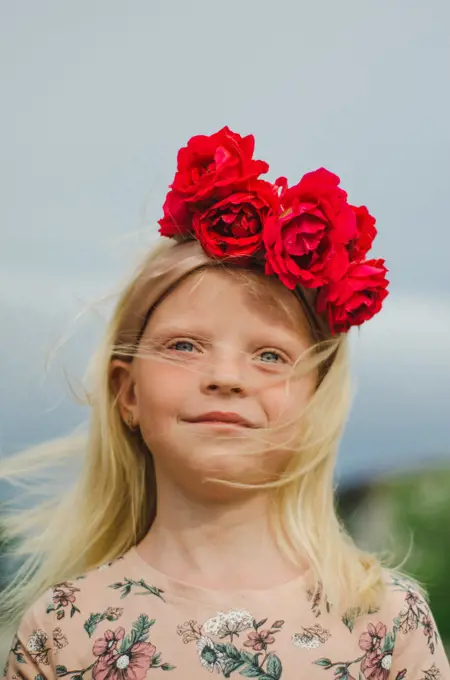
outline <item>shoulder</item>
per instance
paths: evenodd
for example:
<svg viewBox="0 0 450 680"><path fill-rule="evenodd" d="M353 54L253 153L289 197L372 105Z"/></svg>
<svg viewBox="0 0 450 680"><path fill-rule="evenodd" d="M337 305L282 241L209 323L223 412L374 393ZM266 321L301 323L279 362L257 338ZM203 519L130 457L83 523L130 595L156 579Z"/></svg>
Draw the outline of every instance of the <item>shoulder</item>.
<svg viewBox="0 0 450 680"><path fill-rule="evenodd" d="M380 614L385 615L388 621L392 622L392 627L400 647L406 643L413 633L419 632L431 651L432 654L439 639L437 630L426 594L416 581L406 576L394 571L385 570L385 595L380 607Z"/></svg>
<svg viewBox="0 0 450 680"><path fill-rule="evenodd" d="M100 604L106 599L110 598L113 591L120 589L124 579L122 572L123 556L117 559L69 579L51 585L29 608L23 617L29 621L40 622L48 622L61 621L67 618L72 618L89 603L89 607L95 604Z"/></svg>
<svg viewBox="0 0 450 680"><path fill-rule="evenodd" d="M78 637L81 631L89 638L96 633L97 627L103 622L110 625L121 617L124 610L121 598L129 585L129 580L124 575L124 558L120 557L113 561L102 565L72 579L59 582L47 589L30 605L21 618L13 643L16 648L19 662L28 655L42 660L44 664L49 663L51 655L66 647L71 636Z"/></svg>
<svg viewBox="0 0 450 680"><path fill-rule="evenodd" d="M381 678L384 671L391 671L391 675L395 680L427 678L428 680L450 678L450 669L434 618L425 594L415 581L394 571L383 570L383 593L378 607L358 617L349 616L345 623L357 633L359 647L365 655L363 664L366 672L371 670Z"/></svg>
<svg viewBox="0 0 450 680"><path fill-rule="evenodd" d="M60 582L52 586L40 600L41 610L45 607L46 613L53 613L53 618L59 621L68 618L72 618L81 612L107 606L109 602L114 601L120 598L122 588L126 586L127 579L124 573L125 560L122 556L112 561L104 564L72 579Z"/></svg>
<svg viewBox="0 0 450 680"><path fill-rule="evenodd" d="M370 609L361 616L354 612L347 613L343 620L348 619L351 624L353 618L354 623L358 622L358 626L373 632L376 628L385 634L388 630L395 641L417 630L430 631L432 614L425 594L420 587L413 579L392 570L384 569L383 574L382 590L377 606ZM433 646L432 639L429 644ZM378 622L375 627L374 621Z"/></svg>

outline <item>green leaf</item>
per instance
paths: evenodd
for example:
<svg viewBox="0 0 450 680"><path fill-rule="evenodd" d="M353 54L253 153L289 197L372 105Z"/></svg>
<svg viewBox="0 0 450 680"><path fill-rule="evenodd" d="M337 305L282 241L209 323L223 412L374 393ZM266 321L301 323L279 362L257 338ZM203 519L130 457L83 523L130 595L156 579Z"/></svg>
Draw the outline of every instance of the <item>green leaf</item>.
<svg viewBox="0 0 450 680"><path fill-rule="evenodd" d="M253 619L253 626L256 631L259 627L260 627L266 623L267 619L267 618L260 620L257 624L255 619L254 621Z"/></svg>
<svg viewBox="0 0 450 680"><path fill-rule="evenodd" d="M223 668L223 673L224 677L230 677L231 674L243 665L243 661L239 659L238 660L234 659L228 659L224 665Z"/></svg>
<svg viewBox="0 0 450 680"><path fill-rule="evenodd" d="M332 665L332 663L330 659L326 658L322 658L312 662L316 665L318 665L325 668L330 668Z"/></svg>
<svg viewBox="0 0 450 680"><path fill-rule="evenodd" d="M174 669L177 667L167 663L163 663L160 667L161 669L165 671L169 671Z"/></svg>
<svg viewBox="0 0 450 680"><path fill-rule="evenodd" d="M39 674L35 676L34 680L45 680L44 676L41 674Z"/></svg>
<svg viewBox="0 0 450 680"><path fill-rule="evenodd" d="M140 633L149 629L149 619L147 615L145 615L141 614L133 623L133 629L135 629L140 635Z"/></svg>
<svg viewBox="0 0 450 680"><path fill-rule="evenodd" d="M124 586L123 592L121 596L121 599L123 599L129 595L131 591L132 587L132 586L128 584L129 585Z"/></svg>
<svg viewBox="0 0 450 680"><path fill-rule="evenodd" d="M261 677L264 673L264 671L259 667L251 666L249 666L240 671L240 675L244 677L250 678ZM273 678L270 679L273 680Z"/></svg>
<svg viewBox="0 0 450 680"><path fill-rule="evenodd" d="M95 614L91 614L84 624L83 626L89 637L91 637L95 631L97 626L102 620L102 616L99 612Z"/></svg>
<svg viewBox="0 0 450 680"><path fill-rule="evenodd" d="M159 652L152 657L152 666L156 666L159 665L161 657L161 653Z"/></svg>
<svg viewBox="0 0 450 680"><path fill-rule="evenodd" d="M57 676L59 676L67 673L67 667L62 665L57 665L56 668L56 672Z"/></svg>
<svg viewBox="0 0 450 680"><path fill-rule="evenodd" d="M349 631L352 632L354 627L355 619L355 618L347 614L345 614L342 618L342 622L346 625Z"/></svg>
<svg viewBox="0 0 450 680"><path fill-rule="evenodd" d="M215 643L215 649L220 652L222 653L226 653L226 644L220 643Z"/></svg>
<svg viewBox="0 0 450 680"><path fill-rule="evenodd" d="M165 591L154 586L148 586L148 585L144 583L145 587L147 587L150 593L158 597L161 597L162 600L162 594Z"/></svg>
<svg viewBox="0 0 450 680"><path fill-rule="evenodd" d="M144 615L141 615L138 620L133 623L133 629L131 633L133 640L133 644L136 642L144 642L149 638L149 634L150 628L155 622L155 620L149 620L148 616Z"/></svg>
<svg viewBox="0 0 450 680"><path fill-rule="evenodd" d="M235 646L228 642L225 646L225 652L227 656L231 659L237 660L241 661L241 655L239 651Z"/></svg>
<svg viewBox="0 0 450 680"><path fill-rule="evenodd" d="M383 646L383 650L384 652L393 651L394 647L394 638L392 634L393 633L388 632L385 638Z"/></svg>
<svg viewBox="0 0 450 680"><path fill-rule="evenodd" d="M18 663L22 664L26 663L24 656L21 655L23 654L17 653L16 654L16 659Z"/></svg>
<svg viewBox="0 0 450 680"><path fill-rule="evenodd" d="M271 654L268 659L267 666L267 670L274 680L278 680L281 676L282 670L282 665L280 659L275 654Z"/></svg>
<svg viewBox="0 0 450 680"><path fill-rule="evenodd" d="M122 654L126 652L132 645L133 643L131 639L131 635L126 635L122 640L122 642L119 648L119 652Z"/></svg>
<svg viewBox="0 0 450 680"><path fill-rule="evenodd" d="M246 663L253 664L258 663L258 656L260 655L253 655L245 650L243 648L240 652L241 657ZM255 662L255 658L256 656L256 660Z"/></svg>

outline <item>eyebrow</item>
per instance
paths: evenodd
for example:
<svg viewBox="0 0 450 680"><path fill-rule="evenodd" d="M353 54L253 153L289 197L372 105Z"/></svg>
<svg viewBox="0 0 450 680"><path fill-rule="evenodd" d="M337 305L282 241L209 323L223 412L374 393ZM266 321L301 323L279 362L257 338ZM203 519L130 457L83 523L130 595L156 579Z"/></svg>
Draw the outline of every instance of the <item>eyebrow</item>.
<svg viewBox="0 0 450 680"><path fill-rule="evenodd" d="M211 334L205 334L205 329L196 328L190 324L185 326L181 325L165 325L148 332L154 337L161 337L173 335L180 335L193 334L199 337L207 338Z"/></svg>

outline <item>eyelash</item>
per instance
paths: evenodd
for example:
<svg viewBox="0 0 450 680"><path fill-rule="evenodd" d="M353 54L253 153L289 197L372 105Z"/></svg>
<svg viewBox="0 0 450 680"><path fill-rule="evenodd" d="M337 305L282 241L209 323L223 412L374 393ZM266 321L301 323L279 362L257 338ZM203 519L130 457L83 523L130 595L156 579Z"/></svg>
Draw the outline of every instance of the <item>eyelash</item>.
<svg viewBox="0 0 450 680"><path fill-rule="evenodd" d="M280 352L274 349L265 349L258 351L260 352L260 356L263 354L270 354L275 355L282 361L268 362L264 362L263 360L263 363L268 363L268 364L272 363L274 364L283 363L283 364L287 363L287 360L285 356Z"/></svg>
<svg viewBox="0 0 450 680"><path fill-rule="evenodd" d="M177 339L168 344L166 348L170 350L178 351L182 352L182 350L177 350L175 346L178 344L189 344L193 346L195 349L195 343L192 342L192 340L182 339Z"/></svg>
<svg viewBox="0 0 450 680"><path fill-rule="evenodd" d="M277 350L270 348L264 348L259 350L258 351L259 355L268 354L276 355L281 361L262 361L262 363L269 364L284 364L288 363L288 360L284 354ZM169 350L184 353L183 350L176 349L176 345L181 344L187 344L191 345L194 349L198 349L195 344L192 340L184 339L178 339L173 341L165 347ZM194 353L192 352L185 352L188 353Z"/></svg>

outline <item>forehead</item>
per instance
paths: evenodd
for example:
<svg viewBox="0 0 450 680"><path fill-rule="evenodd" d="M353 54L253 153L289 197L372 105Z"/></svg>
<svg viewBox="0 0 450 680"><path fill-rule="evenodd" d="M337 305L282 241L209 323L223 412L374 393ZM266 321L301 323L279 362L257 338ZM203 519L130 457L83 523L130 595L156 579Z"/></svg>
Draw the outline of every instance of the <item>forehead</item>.
<svg viewBox="0 0 450 680"><path fill-rule="evenodd" d="M149 325L153 327L161 321L174 320L174 317L186 319L218 315L235 315L240 311L269 324L283 325L291 330L304 331L308 326L302 306L297 297L276 279L258 272L237 268L227 268L223 266L209 266L191 274L177 285L157 306L150 318Z"/></svg>

